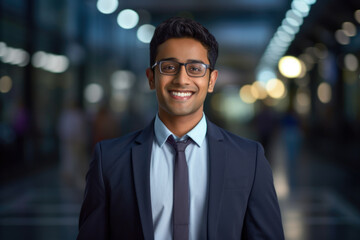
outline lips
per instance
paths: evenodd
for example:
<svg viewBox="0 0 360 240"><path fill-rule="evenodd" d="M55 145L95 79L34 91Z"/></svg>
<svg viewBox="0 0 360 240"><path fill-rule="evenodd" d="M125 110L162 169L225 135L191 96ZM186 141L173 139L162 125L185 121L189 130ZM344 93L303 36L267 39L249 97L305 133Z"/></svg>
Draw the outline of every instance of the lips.
<svg viewBox="0 0 360 240"><path fill-rule="evenodd" d="M193 94L193 92L189 91L170 91L170 95L174 97L174 98L181 99L186 99L190 98Z"/></svg>

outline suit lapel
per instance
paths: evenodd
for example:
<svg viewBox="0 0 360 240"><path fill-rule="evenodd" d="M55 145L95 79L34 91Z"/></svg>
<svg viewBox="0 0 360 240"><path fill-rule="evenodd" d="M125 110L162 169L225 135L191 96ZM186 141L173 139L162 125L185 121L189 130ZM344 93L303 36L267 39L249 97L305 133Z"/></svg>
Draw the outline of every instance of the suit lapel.
<svg viewBox="0 0 360 240"><path fill-rule="evenodd" d="M226 146L223 141L223 136L218 127L208 121L207 123L208 125L207 136L208 140L210 169L209 174L209 190L208 221L208 239L213 239L216 237L216 233L218 224L220 209L221 199L223 190L224 174L225 167L226 161Z"/></svg>
<svg viewBox="0 0 360 240"><path fill-rule="evenodd" d="M135 139L135 145L132 149L132 159L134 179L135 188L138 205L143 233L146 240L153 240L154 236L153 224L152 219L151 201L150 190L150 169L151 151L154 134L153 128L154 124L154 120L148 127L144 129L140 135Z"/></svg>

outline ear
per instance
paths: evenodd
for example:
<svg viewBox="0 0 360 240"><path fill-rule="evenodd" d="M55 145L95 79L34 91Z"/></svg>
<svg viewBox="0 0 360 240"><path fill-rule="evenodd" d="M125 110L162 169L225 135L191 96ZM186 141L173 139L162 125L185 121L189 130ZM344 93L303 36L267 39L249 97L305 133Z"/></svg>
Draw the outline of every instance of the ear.
<svg viewBox="0 0 360 240"><path fill-rule="evenodd" d="M151 90L155 89L155 85L154 72L151 68L147 68L146 71L146 75L148 79L149 86Z"/></svg>
<svg viewBox="0 0 360 240"><path fill-rule="evenodd" d="M208 88L208 93L212 93L216 82L218 76L218 72L217 70L213 70L210 75L209 83Z"/></svg>

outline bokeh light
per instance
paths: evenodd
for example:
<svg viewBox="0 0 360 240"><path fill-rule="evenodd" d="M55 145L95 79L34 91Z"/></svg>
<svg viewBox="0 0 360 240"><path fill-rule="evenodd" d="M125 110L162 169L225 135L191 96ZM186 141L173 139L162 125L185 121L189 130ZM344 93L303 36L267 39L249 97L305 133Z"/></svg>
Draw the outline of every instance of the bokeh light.
<svg viewBox="0 0 360 240"><path fill-rule="evenodd" d="M301 0L293 0L292 4L291 5L292 9L299 11L301 13L303 17L307 16L310 10L310 6L305 2Z"/></svg>
<svg viewBox="0 0 360 240"><path fill-rule="evenodd" d="M139 40L144 43L150 43L151 40L153 36L155 29L156 28L152 25L148 24L143 24L145 25L140 26L137 32L137 36L138 40Z"/></svg>
<svg viewBox="0 0 360 240"><path fill-rule="evenodd" d="M357 9L354 13L354 16L357 22L360 23L360 8L358 11Z"/></svg>
<svg viewBox="0 0 360 240"><path fill-rule="evenodd" d="M302 78L306 75L307 71L307 68L304 62L303 62L300 58L299 61L301 65L301 70L299 75L298 78Z"/></svg>
<svg viewBox="0 0 360 240"><path fill-rule="evenodd" d="M55 73L60 73L65 72L69 65L69 61L68 58L64 56L58 55L49 54L48 57L48 61L46 65L44 67L45 70Z"/></svg>
<svg viewBox="0 0 360 240"><path fill-rule="evenodd" d="M259 82L260 81L255 81L252 85L251 91L254 97L256 93L258 99L265 99L268 95L263 83Z"/></svg>
<svg viewBox="0 0 360 240"><path fill-rule="evenodd" d="M126 70L120 70L115 72L114 72L111 77L111 84L114 89L119 90L128 90L132 87L134 83L136 78L134 73L130 71Z"/></svg>
<svg viewBox="0 0 360 240"><path fill-rule="evenodd" d="M281 80L277 79L271 79L266 85L266 89L269 96L276 99L283 98L285 95L285 86Z"/></svg>
<svg viewBox="0 0 360 240"><path fill-rule="evenodd" d="M37 51L32 57L31 61L33 66L37 68L41 68L44 70L55 73L60 73L65 72L68 68L70 64L69 59L65 56L61 55L57 55L41 51Z"/></svg>
<svg viewBox="0 0 360 240"><path fill-rule="evenodd" d="M243 99L239 97L239 90L237 90L232 86L228 86L222 90L221 95L221 104L220 108L221 110L221 114L228 119L237 121L246 122L251 120L254 116L255 112L254 108L254 104L250 104L243 101ZM247 87L249 91L250 85Z"/></svg>
<svg viewBox="0 0 360 240"><path fill-rule="evenodd" d="M47 59L47 55L46 53L42 51L39 51L35 53L34 54L32 57L32 61L31 61L33 66L37 68L41 68L45 66L46 64Z"/></svg>
<svg viewBox="0 0 360 240"><path fill-rule="evenodd" d="M344 30L340 29L335 32L335 38L339 44L340 43L342 45L346 45L350 43L350 41L349 37L345 34Z"/></svg>
<svg viewBox="0 0 360 240"><path fill-rule="evenodd" d="M316 3L318 1L316 0L302 0L309 5L312 5Z"/></svg>
<svg viewBox="0 0 360 240"><path fill-rule="evenodd" d="M347 70L352 71L356 71L358 69L359 65L357 57L353 54L349 54L351 53L347 54L346 54L344 58L344 65Z"/></svg>
<svg viewBox="0 0 360 240"><path fill-rule="evenodd" d="M139 16L137 12L133 10L129 9L123 9L119 14L117 18L117 22L120 27L126 29L131 29L135 27L138 24L139 20Z"/></svg>
<svg viewBox="0 0 360 240"><path fill-rule="evenodd" d="M294 37L292 36L294 35L288 34L290 33L284 31L283 29L279 28L275 36L277 36L281 41L286 42L288 43L292 41Z"/></svg>
<svg viewBox="0 0 360 240"><path fill-rule="evenodd" d="M11 47L7 47L6 52L2 57L2 61L5 63L7 63L11 64L17 57L17 53L16 49L15 49Z"/></svg>
<svg viewBox="0 0 360 240"><path fill-rule="evenodd" d="M110 14L117 10L119 4L118 1L119 0L98 0L97 3L97 8L101 13L106 14Z"/></svg>
<svg viewBox="0 0 360 240"><path fill-rule="evenodd" d="M4 56L5 56L5 55L7 51L7 47L6 43L2 42L0 42L0 58Z"/></svg>
<svg viewBox="0 0 360 240"><path fill-rule="evenodd" d="M2 62L14 65L17 65L22 67L26 66L29 62L29 55L25 50L18 48L8 47L5 43L1 42L0 43L0 57Z"/></svg>
<svg viewBox="0 0 360 240"><path fill-rule="evenodd" d="M349 22L345 22L342 24L342 28L346 36L351 37L355 36L357 31L356 32L356 27L353 23Z"/></svg>
<svg viewBox="0 0 360 240"><path fill-rule="evenodd" d="M261 82L262 84L266 85L267 82L271 79L276 78L276 75L273 69L268 67L266 68L262 68L258 71L257 76L257 81Z"/></svg>
<svg viewBox="0 0 360 240"><path fill-rule="evenodd" d="M103 97L103 90L102 86L96 83L92 83L85 87L84 94L85 99L90 103L96 103L100 101Z"/></svg>
<svg viewBox="0 0 360 240"><path fill-rule="evenodd" d="M254 96L254 90L252 90L252 85L243 85L245 86L241 87L239 94L242 101L249 104L253 103L257 100L257 96Z"/></svg>
<svg viewBox="0 0 360 240"><path fill-rule="evenodd" d="M295 78L299 77L302 72L302 65L299 59L295 57L291 56L285 56L281 58L278 64L278 66L280 73L284 76L288 78Z"/></svg>
<svg viewBox="0 0 360 240"><path fill-rule="evenodd" d="M8 93L11 89L13 84L12 83L12 79L8 76L4 76L0 78L0 92L3 93Z"/></svg>
<svg viewBox="0 0 360 240"><path fill-rule="evenodd" d="M291 25L295 27L299 27L303 22L302 14L298 11L293 9L291 9L287 11L285 20Z"/></svg>
<svg viewBox="0 0 360 240"><path fill-rule="evenodd" d="M308 114L310 111L311 104L311 100L309 91L307 91L299 89L296 93L295 97L295 101L294 105L295 110L300 114Z"/></svg>
<svg viewBox="0 0 360 240"><path fill-rule="evenodd" d="M332 93L331 86L327 83L323 82L318 86L317 93L319 99L322 103L326 103L330 102L332 97Z"/></svg>

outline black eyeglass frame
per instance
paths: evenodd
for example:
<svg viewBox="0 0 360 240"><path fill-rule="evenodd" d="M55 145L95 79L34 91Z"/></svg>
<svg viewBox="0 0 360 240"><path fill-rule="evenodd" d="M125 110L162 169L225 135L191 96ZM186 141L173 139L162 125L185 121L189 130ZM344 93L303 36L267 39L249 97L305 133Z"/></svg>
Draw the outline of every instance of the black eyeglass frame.
<svg viewBox="0 0 360 240"><path fill-rule="evenodd" d="M172 60L161 60L156 62L152 65L151 69L153 69L157 66L159 66L159 72L164 75L172 76L177 75L180 71L181 66L184 66L186 72L189 77L204 77L206 74L208 68L211 72L213 70L209 64L207 64L200 62L193 62L183 63ZM160 66L162 62L171 62L178 63L180 66L179 70L175 73L171 74L172 73L163 73L161 70ZM187 65L190 64L200 64L204 66L205 66L205 70L203 75L196 76L188 74Z"/></svg>

